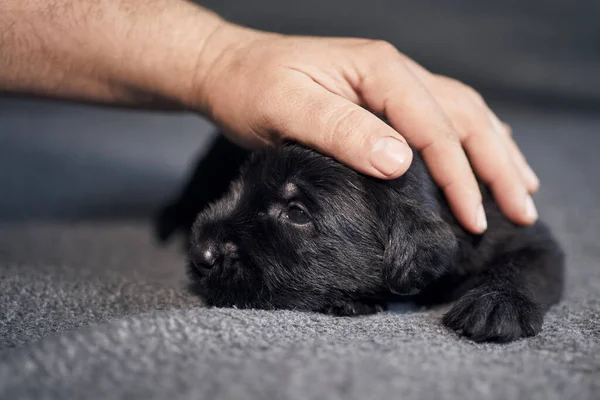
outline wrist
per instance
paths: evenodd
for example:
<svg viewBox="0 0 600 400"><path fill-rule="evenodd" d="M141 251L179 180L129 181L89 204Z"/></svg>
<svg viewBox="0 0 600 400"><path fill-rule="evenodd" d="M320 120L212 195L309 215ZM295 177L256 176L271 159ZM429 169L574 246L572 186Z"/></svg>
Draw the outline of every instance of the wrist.
<svg viewBox="0 0 600 400"><path fill-rule="evenodd" d="M183 101L187 108L200 112L208 117L213 119L213 99L220 96L230 82L242 73L246 56L242 53L254 42L275 34L256 30L238 25L223 20L206 39L202 47L198 47L198 51L196 55L196 65L189 84L187 93Z"/></svg>
<svg viewBox="0 0 600 400"><path fill-rule="evenodd" d="M181 108L190 108L189 97L191 83L195 81L199 65L204 69L204 60L199 59L198 54L203 54L212 36L222 29L226 22L217 15L198 6L187 2L180 2L178 10L175 6L168 7L168 14L161 16L162 23L148 24L150 28L159 32L148 32L148 36L144 42L144 32L138 32L140 38L133 41L129 55L125 52L124 57L129 58L129 62L114 63L118 67L129 64L130 68L123 76L125 85L130 85L133 89L167 101ZM144 48L137 48L137 43L144 44ZM117 76L122 76L117 72Z"/></svg>

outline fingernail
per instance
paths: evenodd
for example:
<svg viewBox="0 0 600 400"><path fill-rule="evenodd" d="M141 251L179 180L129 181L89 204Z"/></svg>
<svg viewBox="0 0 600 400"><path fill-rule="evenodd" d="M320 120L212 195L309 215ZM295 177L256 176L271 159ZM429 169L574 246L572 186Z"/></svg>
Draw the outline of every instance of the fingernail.
<svg viewBox="0 0 600 400"><path fill-rule="evenodd" d="M536 221L538 218L538 213L533 200L531 196L527 195L525 202L525 206L526 218L530 221Z"/></svg>
<svg viewBox="0 0 600 400"><path fill-rule="evenodd" d="M383 137L378 140L372 148L370 158L370 162L373 167L386 176L392 175L402 168L406 162L410 151L407 145L392 137Z"/></svg>
<svg viewBox="0 0 600 400"><path fill-rule="evenodd" d="M484 208L482 204L480 204L477 209L476 220L478 228L482 231L488 230L487 229L487 220Z"/></svg>

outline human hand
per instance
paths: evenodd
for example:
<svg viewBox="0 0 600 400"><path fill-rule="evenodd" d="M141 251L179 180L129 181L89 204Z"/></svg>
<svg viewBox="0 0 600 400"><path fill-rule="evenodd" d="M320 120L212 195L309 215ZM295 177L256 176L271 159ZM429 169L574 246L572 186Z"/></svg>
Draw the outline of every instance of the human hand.
<svg viewBox="0 0 600 400"><path fill-rule="evenodd" d="M0 58L0 90L116 105L169 108L191 108L206 114L224 129L234 141L250 146L273 143L285 138L295 140L332 156L360 172L384 179L396 178L405 172L411 162L412 153L407 143L421 151L433 177L443 189L458 220L473 233L483 232L486 224L479 190L466 154L478 176L491 186L498 203L506 215L516 223L529 224L536 220L536 211L530 196L538 187L538 181L510 136L510 129L503 125L474 90L456 81L429 72L385 42L362 39L285 36L248 29L224 22L220 17L188 1L156 0L116 0L108 2L81 0L23 1L0 1L0 30L7 31L0 39L5 57ZM384 115L392 125L385 124L374 114Z"/></svg>
<svg viewBox="0 0 600 400"><path fill-rule="evenodd" d="M484 232L487 224L474 172L490 186L499 205L505 214L516 223L531 225L538 217L531 195L540 183L511 137L510 128L501 122L475 90L455 80L431 73L385 42L362 39L287 36L257 31L223 23L203 47L202 65L192 86L189 102L210 117L238 143L249 147L275 143L282 139L292 139L329 155L362 173L385 179L397 178L406 171L412 160L410 145L421 152L433 177L443 190L455 215L464 227L474 233ZM383 115L390 121L390 127L374 114Z"/></svg>

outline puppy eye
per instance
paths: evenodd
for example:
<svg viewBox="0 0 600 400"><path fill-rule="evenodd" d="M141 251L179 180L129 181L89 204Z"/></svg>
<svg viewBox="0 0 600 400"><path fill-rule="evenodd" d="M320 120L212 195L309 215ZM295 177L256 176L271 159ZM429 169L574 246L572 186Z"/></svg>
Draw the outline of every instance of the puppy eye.
<svg viewBox="0 0 600 400"><path fill-rule="evenodd" d="M306 224L310 222L310 217L307 211L305 211L303 207L296 203L291 203L288 207L286 215L288 219L292 222L296 224Z"/></svg>

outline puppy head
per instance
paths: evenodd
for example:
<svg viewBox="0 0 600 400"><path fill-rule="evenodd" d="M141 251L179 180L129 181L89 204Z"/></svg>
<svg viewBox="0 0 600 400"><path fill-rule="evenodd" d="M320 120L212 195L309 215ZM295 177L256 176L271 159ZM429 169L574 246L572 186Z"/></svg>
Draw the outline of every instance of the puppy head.
<svg viewBox="0 0 600 400"><path fill-rule="evenodd" d="M190 272L194 287L211 305L253 308L287 308L307 310L322 310L340 306L348 299L371 298L381 290L383 243L382 232L370 193L365 186L366 178L327 157L298 145L289 144L276 149L267 150L254 154L224 197L200 213L193 227L190 250Z"/></svg>
<svg viewBox="0 0 600 400"><path fill-rule="evenodd" d="M432 276L438 275L437 256L434 262L420 255L439 254L428 234L413 234L421 226L429 226L438 231L437 223L430 224L420 197L424 183L407 175L400 180L410 183L400 190L393 189L390 183L363 176L330 158L296 144L288 145L255 153L225 196L200 213L192 229L190 248L190 273L194 289L212 305L270 309L279 308L320 311L341 314L369 313L369 304L381 303L395 283L404 289L411 281L419 281L421 270ZM410 222L402 221L403 214L411 217ZM428 267L435 268L431 275Z"/></svg>

